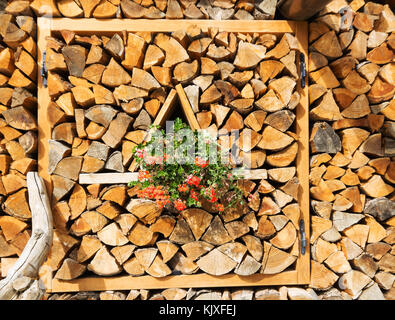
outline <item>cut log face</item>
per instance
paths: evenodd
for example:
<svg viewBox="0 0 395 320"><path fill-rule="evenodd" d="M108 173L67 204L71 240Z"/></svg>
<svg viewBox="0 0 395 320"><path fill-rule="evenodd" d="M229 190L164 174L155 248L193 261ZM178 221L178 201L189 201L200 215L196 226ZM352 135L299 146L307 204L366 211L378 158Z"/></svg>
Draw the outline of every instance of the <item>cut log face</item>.
<svg viewBox="0 0 395 320"><path fill-rule="evenodd" d="M82 77L83 72L85 68L86 58L87 53L85 48L81 46L77 45L72 45L70 46L66 46L62 48L62 53L70 74L71 75L77 77Z"/></svg>
<svg viewBox="0 0 395 320"><path fill-rule="evenodd" d="M113 223L100 230L97 234L100 240L104 243L108 245L115 246L120 246L124 245L129 242L128 241L128 240L123 234L117 225L117 224Z"/></svg>
<svg viewBox="0 0 395 320"><path fill-rule="evenodd" d="M198 260L197 263L200 269L209 274L219 276L217 275L222 275L228 273L237 266L237 262L233 260L228 256L217 249L215 249L203 257Z"/></svg>
<svg viewBox="0 0 395 320"><path fill-rule="evenodd" d="M289 254L272 246L270 249L263 272L265 274L271 274L278 273L282 271L288 267L293 263L295 262L296 258L296 257Z"/></svg>
<svg viewBox="0 0 395 320"><path fill-rule="evenodd" d="M91 271L99 275L104 276L110 276L115 275L121 272L121 268L114 257L113 257L107 249L103 246L95 255L93 259L90 263L87 268Z"/></svg>

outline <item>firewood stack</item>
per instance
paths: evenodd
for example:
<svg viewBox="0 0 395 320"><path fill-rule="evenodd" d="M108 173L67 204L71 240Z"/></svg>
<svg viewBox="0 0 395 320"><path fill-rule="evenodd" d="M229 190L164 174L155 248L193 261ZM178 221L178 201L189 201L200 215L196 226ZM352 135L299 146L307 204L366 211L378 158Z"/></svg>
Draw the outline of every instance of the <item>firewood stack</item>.
<svg viewBox="0 0 395 320"><path fill-rule="evenodd" d="M385 291L390 290L387 295L394 298L393 284L395 269L395 201L394 185L395 181L395 99L395 69L394 64L395 34L395 17L388 5L354 0L348 5L346 1L337 0L329 4L310 25L310 58L309 69L310 75L311 161L310 178L313 215L312 220L312 288L325 291L337 285L343 292L343 297L381 299Z"/></svg>
<svg viewBox="0 0 395 320"><path fill-rule="evenodd" d="M31 231L31 213L27 200L26 176L27 172L36 169L37 149L37 124L36 117L37 103L35 90L37 73L36 62L36 24L28 3L24 6L15 4L7 6L5 13L0 15L0 137L0 202L1 206L0 223L0 256L3 267L13 264L22 251L30 237Z"/></svg>
<svg viewBox="0 0 395 320"><path fill-rule="evenodd" d="M186 30L170 33L127 33L115 34L111 37L100 36L83 37L68 31L47 39L48 90L52 100L48 113L49 122L53 128L50 142L49 171L52 175L55 224L57 228L54 246L48 262L58 279L70 280L85 274L86 270L102 276L110 276L126 272L134 276L149 274L155 277L167 276L174 271L189 275L198 271L218 275L234 272L241 275L249 275L258 272L269 274L278 273L293 265L299 253L297 231L299 227L298 182L296 175L295 160L298 148L295 124L295 109L301 97L296 89L298 74L295 62L299 52L296 39L289 33L280 37L270 34L236 34L210 29L205 33L195 26ZM122 185L103 186L95 185L83 186L78 183L79 174L112 171L124 172L130 169L132 147L143 140L145 132L156 117L170 90L179 83L183 86L201 128L221 135L220 142L226 150L234 143L239 144L241 158L250 158L252 168L267 168L268 178L261 181L239 181L248 204L234 208L228 208L220 215L206 202L202 209L186 209L180 216L159 209L153 202L136 199L136 190ZM226 134L232 130L240 130L241 134L237 141L229 141ZM60 250L66 241L68 250Z"/></svg>
<svg viewBox="0 0 395 320"><path fill-rule="evenodd" d="M269 19L273 19L276 11L277 0L261 0L257 1L251 0L143 0L134 1L130 0L123 0L119 1L107 0L103 1L97 0L33 0L30 4L31 9L39 16L44 15L58 17L62 16L72 18L95 18L99 19L114 18L149 19L201 19L224 20L234 19L243 20L252 20L257 19L262 20ZM30 1L14 1L22 4Z"/></svg>

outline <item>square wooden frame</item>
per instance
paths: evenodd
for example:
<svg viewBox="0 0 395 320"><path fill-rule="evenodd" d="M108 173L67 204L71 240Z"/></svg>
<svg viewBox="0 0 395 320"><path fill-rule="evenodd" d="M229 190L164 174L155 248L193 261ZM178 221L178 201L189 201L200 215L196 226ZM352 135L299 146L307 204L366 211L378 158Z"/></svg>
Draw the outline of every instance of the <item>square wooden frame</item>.
<svg viewBox="0 0 395 320"><path fill-rule="evenodd" d="M300 252L296 264L296 270L288 271L273 275L257 274L249 276L241 276L234 274L229 274L221 276L214 276L206 274L180 275L173 275L162 278L155 278L151 276L142 276L88 277L67 281L49 278L46 280L47 292L66 292L145 289L217 287L230 287L280 285L305 285L310 283L310 249L309 240L310 236L309 169L309 116L308 85L302 88L299 79L297 88L302 97L296 111L296 128L299 139L299 150L296 161L297 175L300 182L301 190L298 202L301 209L301 217L305 224L305 235L307 244L304 256ZM38 65L41 70L43 59L43 53L46 47L46 37L58 33L62 30L70 30L80 35L89 35L96 34L109 36L115 33L124 31L131 32L143 31L156 32L171 32L181 28L186 28L191 25L196 25L205 30L210 27L217 28L221 31L248 33L270 33L280 35L284 33L292 33L298 41L300 50L305 56L306 65L308 65L308 29L307 22L285 21L251 21L229 20L225 21L205 20L141 20L119 19L97 20L98 19L38 18L37 24L38 32ZM44 180L51 195L51 177L48 173L49 140L51 136L51 129L47 120L47 107L50 101L48 89L43 86L43 79L40 72L38 78L38 137L39 141L38 154L38 170L40 175ZM297 241L301 241L299 236Z"/></svg>

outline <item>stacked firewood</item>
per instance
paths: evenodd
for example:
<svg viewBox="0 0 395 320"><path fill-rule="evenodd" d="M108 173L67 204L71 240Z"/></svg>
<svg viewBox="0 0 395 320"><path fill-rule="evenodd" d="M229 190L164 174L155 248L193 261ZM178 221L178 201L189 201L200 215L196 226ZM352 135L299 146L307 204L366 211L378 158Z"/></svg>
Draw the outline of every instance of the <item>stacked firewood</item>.
<svg viewBox="0 0 395 320"><path fill-rule="evenodd" d="M0 202L1 206L0 223L0 254L2 269L13 264L22 251L30 237L31 231L31 213L27 199L26 176L27 172L36 169L37 146L37 126L36 115L37 103L35 89L37 72L36 61L36 45L35 41L36 23L28 6L26 10L9 10L5 13L0 15L0 145Z"/></svg>
<svg viewBox="0 0 395 320"><path fill-rule="evenodd" d="M393 185L393 141L394 137L393 94L393 58L388 57L393 50L394 17L389 9L376 3L362 0L342 1L335 0L310 23L310 59L311 83L310 96L312 116L312 141L311 179L312 195L312 286L318 295L311 289L288 288L284 287L254 290L195 290L169 289L161 291L135 290L128 292L104 292L100 294L100 299L187 299L192 298L215 299L239 298L248 299L282 299L287 298L338 299L395 299L394 240L394 194L376 197L384 189L387 193ZM34 100L34 80L29 75L32 63L26 63L28 58L20 49L18 54L18 44L35 59L34 21L30 17L32 11L38 15L71 16L72 11L81 17L93 17L96 10L97 17L115 6L118 10L110 13L109 17L127 17L119 1L63 1L63 7L59 9L61 1L12 1L6 11L15 17L0 15L1 42L0 55L5 62L1 62L0 108L5 111L21 105L34 116L36 107L30 107ZM69 198L63 198L56 206L64 206L55 217L58 229L55 233L55 246L51 254L55 272L61 266L66 257L78 262L78 250L81 245L80 238L70 231L70 213L77 200L72 205ZM29 238L29 220L16 219L25 224L17 223L3 208L6 225L1 226L0 248L2 271L6 271ZM276 1L261 1L259 8L250 9L249 1L191 1L201 13L190 7L198 15L203 14L203 18L226 18L229 11L222 3L233 2L233 19L239 10L244 18L263 19L274 15L272 8L268 10L264 6ZM9 145L26 145L19 140L24 135L34 144L36 130L15 128L1 115L4 130L14 129L20 132L20 136L7 135ZM134 1L132 5L145 15L155 11L154 6L166 15L167 10L177 6L175 2L157 5L160 1ZM0 157L8 155L2 177L11 174L22 178L24 169L17 170L25 160L16 165L11 153L3 146ZM107 187L94 185L85 189L87 208L94 208L93 201L103 201L100 192ZM26 88L19 98L13 103L14 88ZM92 294L78 293L74 298L97 298ZM36 159L35 151L25 151L24 158ZM179 2L184 18L193 18L186 15L185 1ZM1 202L14 195L19 191L3 196ZM17 203L24 205L25 201L18 196ZM17 66L17 56L25 58ZM5 232L12 240L7 242ZM364 137L359 146L360 134ZM11 50L14 58L8 58ZM7 144L5 135L2 145ZM366 98L370 111L366 109ZM126 6L133 1L125 1ZM363 143L370 138L371 143ZM201 114L200 121L206 117ZM197 112L211 111L203 109ZM352 10L345 10L349 5Z"/></svg>
<svg viewBox="0 0 395 320"><path fill-rule="evenodd" d="M31 0L29 1L13 1L13 6L19 10L22 8L31 9L39 16L44 15L46 16L76 18L96 18L100 19L113 18L150 19L206 19L221 20L236 19L243 20L266 19L273 19L276 12L277 0L262 0L258 1L250 0L143 0L104 0Z"/></svg>
<svg viewBox="0 0 395 320"><path fill-rule="evenodd" d="M139 300L317 300L321 298L317 295L313 289L305 289L298 287L286 287L284 286L279 288L275 287L269 288L225 288L207 289L191 288L187 289L177 288L170 288L162 290L147 290L143 289L139 290L121 291L86 292L55 294L45 297L49 300ZM324 299L330 299L331 295L327 295Z"/></svg>
<svg viewBox="0 0 395 320"><path fill-rule="evenodd" d="M395 68L394 64L395 34L395 17L388 5L354 0L348 5L346 1L337 0L329 4L310 25L309 41L310 45L309 63L310 81L311 153L312 151L310 177L313 215L312 220L312 288L326 290L337 285L345 297L383 298L382 290L391 290L388 296L394 298L395 234L395 130Z"/></svg>
<svg viewBox="0 0 395 320"><path fill-rule="evenodd" d="M48 71L48 89L52 100L48 113L49 122L53 128L50 142L49 171L52 175L55 224L57 228L54 243L48 263L59 279L69 280L84 274L86 269L102 276L114 275L125 271L134 276L145 274L160 277L176 272L191 274L199 270L216 276L233 271L238 274L249 275L258 272L269 274L279 273L294 264L299 253L299 243L297 234L300 211L297 201L299 184L296 175L295 160L298 149L294 112L300 98L296 86L298 75L295 61L298 54L298 43L290 33L280 37L270 34L236 34L209 29L206 33L194 26L171 34L146 32L85 37L66 31L61 32L61 37L47 39L46 64ZM228 209L221 215L206 202L202 209L188 209L177 215L161 210L153 202L135 199L136 191L123 185L101 186L97 185L81 186L78 182L80 172L118 171L123 172L131 167L133 147L143 140L146 130L155 118L171 88L178 84L183 85L201 128L222 134L239 129L241 133L239 139L230 141L228 134L220 142L226 150L234 143L240 147L241 158L248 158L253 168L267 168L267 178L256 182L245 180L239 182L246 196L246 205Z"/></svg>

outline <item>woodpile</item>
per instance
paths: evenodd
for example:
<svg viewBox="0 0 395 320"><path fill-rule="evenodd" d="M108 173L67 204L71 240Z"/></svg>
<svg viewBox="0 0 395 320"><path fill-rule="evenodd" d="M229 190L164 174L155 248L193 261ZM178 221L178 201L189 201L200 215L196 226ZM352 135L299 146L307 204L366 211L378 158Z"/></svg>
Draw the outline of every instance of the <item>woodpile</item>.
<svg viewBox="0 0 395 320"><path fill-rule="evenodd" d="M37 108L36 85L37 68L36 63L36 23L29 6L29 2L23 1L15 1L26 5L15 3L8 5L5 13L0 14L0 119L0 203L1 207L0 220L0 258L2 269L6 270L11 267L21 254L31 235L31 222L32 214L29 206L26 176L28 172L36 170L37 160L37 129L36 112ZM7 272L2 272L1 277L5 277Z"/></svg>
<svg viewBox="0 0 395 320"><path fill-rule="evenodd" d="M222 32L212 28L205 32L195 26L190 28L169 33L136 32L119 35L82 37L69 31L63 31L60 36L47 38L48 89L51 100L48 116L52 129L49 157L49 170L53 184L53 207L56 230L68 239L70 244L56 264L50 263L57 279L69 280L92 273L103 276L125 273L135 276L147 274L157 278L175 273L190 274L201 272L216 275L231 273L247 276L255 273L276 274L294 267L299 251L297 231L299 227L298 185L295 160L298 149L295 120L295 110L300 98L296 85L299 78L296 63L299 52L297 42L293 35L253 34ZM79 173L116 172L134 171L135 167L131 154L134 146L143 141L146 131L152 123L158 123L159 111L166 108L173 88L177 89L180 103L192 106L186 116L193 128L206 129L219 137L220 146L228 151L234 143L240 150L238 163L243 160L254 169L261 168L267 169L267 179L259 181L241 180L240 185L246 198L246 203L236 208L229 208L221 215L214 211L207 202L202 209L189 209L176 216L166 210L161 210L151 201L136 199L136 190L122 185L79 185ZM240 136L232 141L227 134L233 130L240 130Z"/></svg>
<svg viewBox="0 0 395 320"><path fill-rule="evenodd" d="M103 1L97 0L31 0L29 5L29 1L14 1L15 5L9 5L8 9L16 14L28 12L34 12L37 16L46 15L50 15L55 17L82 18L95 18L99 19L112 18L153 19L201 19L224 20L234 19L243 20L252 20L257 19L262 20L274 18L278 0L228 0L224 1L212 0L166 0L134 1L130 0L112 1L107 0Z"/></svg>
<svg viewBox="0 0 395 320"><path fill-rule="evenodd" d="M394 45L395 17L389 6L372 2L335 0L329 4L310 25L310 61L309 65L310 79L311 156L310 185L312 212L312 278L311 287L325 293L337 291L336 297L346 299L394 299L394 270L387 263L394 260L394 231L395 199L393 174L395 166L394 133L395 119L393 115L395 90ZM349 10L347 17L340 13Z"/></svg>

